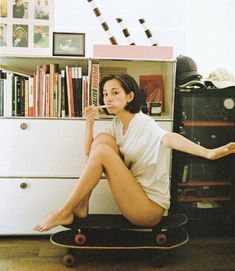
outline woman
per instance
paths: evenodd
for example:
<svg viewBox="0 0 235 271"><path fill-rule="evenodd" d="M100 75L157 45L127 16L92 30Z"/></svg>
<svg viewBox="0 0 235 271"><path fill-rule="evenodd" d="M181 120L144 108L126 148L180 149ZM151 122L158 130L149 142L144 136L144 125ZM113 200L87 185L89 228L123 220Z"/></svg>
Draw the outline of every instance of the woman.
<svg viewBox="0 0 235 271"><path fill-rule="evenodd" d="M166 152L165 147L172 148L185 152L212 160L217 159L235 152L235 142L226 145L215 149L207 149L190 141L179 134L168 132L160 128L152 118L140 112L139 87L133 78L125 73L121 75L113 75L103 78L100 83L100 104L105 106L108 113L116 116L113 120L110 129L103 133L98 134L93 140L93 129L95 117L98 107L90 106L85 109L86 125L86 136L85 145L88 158L87 164L85 169L73 191L62 207L47 217L45 221L35 227L36 231L43 232L62 224L64 225L72 223L75 215L81 217L86 217L88 213L88 203L90 195L93 189L98 183L103 172L106 176L114 198L118 205L123 215L133 224L144 226L152 226L159 223L164 213L169 207L170 203L169 182L168 170L166 164Z"/></svg>

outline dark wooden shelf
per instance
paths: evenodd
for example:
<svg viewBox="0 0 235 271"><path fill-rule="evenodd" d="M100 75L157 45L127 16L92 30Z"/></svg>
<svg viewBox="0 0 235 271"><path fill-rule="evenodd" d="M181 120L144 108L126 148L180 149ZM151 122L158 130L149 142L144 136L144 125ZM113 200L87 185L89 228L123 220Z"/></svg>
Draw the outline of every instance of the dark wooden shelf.
<svg viewBox="0 0 235 271"><path fill-rule="evenodd" d="M208 181L193 181L179 182L178 185L180 187L189 187L200 186L198 187L205 186L232 186L232 182L230 181L216 181L210 180Z"/></svg>
<svg viewBox="0 0 235 271"><path fill-rule="evenodd" d="M234 127L235 125L235 123L234 122L224 121L192 121L186 120L188 121L183 121L182 124L186 127Z"/></svg>
<svg viewBox="0 0 235 271"><path fill-rule="evenodd" d="M178 199L179 202L213 202L230 201L232 200L230 196L222 196L206 197L189 196L179 196Z"/></svg>

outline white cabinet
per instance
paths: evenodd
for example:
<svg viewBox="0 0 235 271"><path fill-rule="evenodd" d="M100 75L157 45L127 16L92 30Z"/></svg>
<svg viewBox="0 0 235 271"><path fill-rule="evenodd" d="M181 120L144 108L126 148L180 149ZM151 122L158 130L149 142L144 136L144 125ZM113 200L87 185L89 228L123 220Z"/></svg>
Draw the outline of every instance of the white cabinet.
<svg viewBox="0 0 235 271"><path fill-rule="evenodd" d="M35 234L32 227L44 219L46 215L59 207L69 195L80 176L82 171L85 167L86 159L84 152L84 143L85 121L76 119L63 120L37 119L15 119L0 119L0 140L1 144L0 163L0 189L1 193L0 202L0 216L5 218L0 221L0 235L7 234ZM96 188L91 198L91 203L89 209L89 213L120 213L113 199L108 184L106 180L101 180L100 184ZM95 128L96 132L100 131L108 124L109 120L105 121L97 121ZM55 228L50 233L59 229Z"/></svg>

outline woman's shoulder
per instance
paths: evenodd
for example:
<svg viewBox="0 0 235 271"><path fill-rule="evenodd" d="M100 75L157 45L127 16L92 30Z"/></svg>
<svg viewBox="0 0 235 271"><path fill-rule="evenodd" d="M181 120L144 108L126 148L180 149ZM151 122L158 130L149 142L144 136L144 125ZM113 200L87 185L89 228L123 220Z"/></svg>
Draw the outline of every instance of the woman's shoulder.
<svg viewBox="0 0 235 271"><path fill-rule="evenodd" d="M154 119L150 116L146 114L145 115L142 111L136 114L136 118L135 118L137 122L147 125L145 124L153 124L155 123Z"/></svg>

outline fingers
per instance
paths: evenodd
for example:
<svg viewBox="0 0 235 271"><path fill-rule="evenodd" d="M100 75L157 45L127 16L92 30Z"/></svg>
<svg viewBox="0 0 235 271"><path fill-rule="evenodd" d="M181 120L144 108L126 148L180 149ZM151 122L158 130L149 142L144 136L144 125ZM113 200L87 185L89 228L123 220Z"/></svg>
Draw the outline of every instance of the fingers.
<svg viewBox="0 0 235 271"><path fill-rule="evenodd" d="M228 153L229 154L235 153L235 142L232 142L228 143L225 147L224 151Z"/></svg>
<svg viewBox="0 0 235 271"><path fill-rule="evenodd" d="M106 108L110 106L105 105L101 105L97 106L92 105L87 107L86 107L84 111L84 117L87 119L91 119L91 120L96 118L98 110L102 108Z"/></svg>
<svg viewBox="0 0 235 271"><path fill-rule="evenodd" d="M84 113L84 117L87 119L95 119L97 112L97 111L96 107L92 105L93 106L89 106L85 108Z"/></svg>

